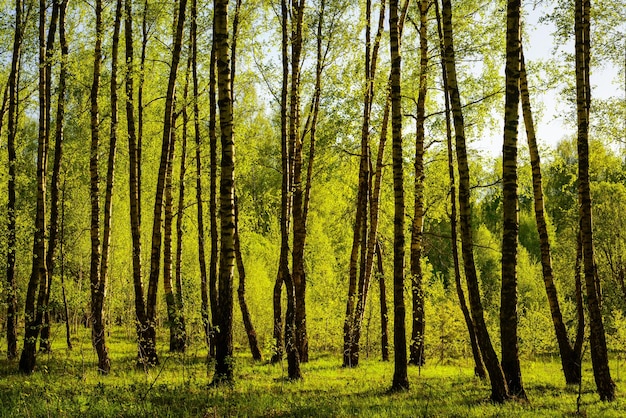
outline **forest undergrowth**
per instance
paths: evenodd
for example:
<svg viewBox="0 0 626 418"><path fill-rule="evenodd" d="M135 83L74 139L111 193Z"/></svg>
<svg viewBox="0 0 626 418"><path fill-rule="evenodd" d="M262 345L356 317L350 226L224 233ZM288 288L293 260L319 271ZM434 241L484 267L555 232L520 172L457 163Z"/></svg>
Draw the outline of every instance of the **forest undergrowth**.
<svg viewBox="0 0 626 418"><path fill-rule="evenodd" d="M486 400L489 391L488 383L473 376L471 359L455 359L409 368L410 391L392 394L388 392L393 370L393 362L382 362L372 356L362 360L358 368L341 368L341 353L314 353L310 362L302 365L304 380L296 382L287 381L286 364L254 363L247 351L239 350L235 358L235 385L209 388L214 368L207 360L205 348L200 344L192 345L185 354L166 354L166 341L161 341L162 360L159 366L144 370L136 367L136 344L126 331L116 328L110 335L111 374L103 377L96 372L97 358L89 342L88 332L75 339L73 351L68 351L59 340L53 346L53 354L39 354L38 369L30 376L18 374L16 363L0 359L0 417L210 417L245 416L282 417L293 416L352 417L356 416L467 417L531 417L556 416L619 417L626 415L626 398L618 395L613 403L599 402L594 384L590 360L583 365L583 382L581 386L565 386L558 359L523 359L522 368L530 403L510 401L500 406ZM624 361L614 356L611 362L619 388L622 379L618 371L624 368Z"/></svg>

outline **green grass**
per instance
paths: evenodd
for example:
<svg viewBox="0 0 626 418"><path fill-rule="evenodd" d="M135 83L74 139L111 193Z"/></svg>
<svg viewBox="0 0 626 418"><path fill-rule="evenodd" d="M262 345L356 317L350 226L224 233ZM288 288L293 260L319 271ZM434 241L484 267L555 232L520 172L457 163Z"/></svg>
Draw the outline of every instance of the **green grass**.
<svg viewBox="0 0 626 418"><path fill-rule="evenodd" d="M192 347L186 355L168 355L164 344L160 347L161 365L146 371L135 368L135 343L120 331L109 338L113 372L108 376L100 376L96 371L96 358L89 344L78 345L70 352L60 346L50 355L39 355L37 372L29 376L18 375L16 362L0 361L0 416L5 417L129 417L264 416L275 417L298 416L318 416L497 417L556 417L577 415L578 387L565 387L559 363L553 361L537 362L523 361L523 375L530 402L522 404L513 401L501 406L488 402L489 386L474 377L470 365L465 359L454 364L436 365L409 369L411 389L403 393L388 393L393 371L393 364L365 358L357 369L343 369L338 355L312 353L312 362L303 365L304 381L292 382L286 381L286 365L254 364L247 352L238 354L235 360L236 381L233 387L209 388L213 365L206 363L204 349ZM626 398L620 390L622 382L618 379L617 401L610 403L600 402L595 390L590 365L586 364L579 408L580 414L592 417L626 416Z"/></svg>

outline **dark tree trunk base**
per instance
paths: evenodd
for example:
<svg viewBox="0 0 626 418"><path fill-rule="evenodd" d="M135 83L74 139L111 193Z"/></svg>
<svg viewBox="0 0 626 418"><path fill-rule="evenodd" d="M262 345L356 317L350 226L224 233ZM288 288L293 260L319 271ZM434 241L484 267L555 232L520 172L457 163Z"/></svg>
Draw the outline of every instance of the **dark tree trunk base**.
<svg viewBox="0 0 626 418"><path fill-rule="evenodd" d="M23 374L30 375L34 371L36 364L36 347L34 341L30 343L25 344L24 348L21 354L19 364L19 371ZM29 338L28 336L24 338Z"/></svg>
<svg viewBox="0 0 626 418"><path fill-rule="evenodd" d="M154 328L148 328L148 329L140 333L138 345L138 349L137 368L143 368L157 366L159 362L158 356L156 350L155 339L156 337Z"/></svg>

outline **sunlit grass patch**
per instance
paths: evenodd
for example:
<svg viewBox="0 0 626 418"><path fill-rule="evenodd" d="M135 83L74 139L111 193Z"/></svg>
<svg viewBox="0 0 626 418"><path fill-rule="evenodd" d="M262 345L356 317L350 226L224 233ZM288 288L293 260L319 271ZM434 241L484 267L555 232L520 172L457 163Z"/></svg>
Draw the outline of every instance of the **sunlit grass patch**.
<svg viewBox="0 0 626 418"><path fill-rule="evenodd" d="M159 344L160 364L150 369L137 368L135 342L117 329L109 335L112 368L110 376L102 376L96 371L97 359L90 345L77 343L71 352L61 345L53 347L53 353L38 356L38 369L30 376L18 375L16 362L0 361L0 417L174 417L229 416L288 417L296 416L369 417L525 417L600 416L617 417L626 416L626 401L620 389L622 382L618 379L617 401L610 403L601 402L596 392L590 363L584 363L582 386L565 386L558 359L545 359L541 361L522 360L523 380L530 399L528 403L508 402L502 406L489 402L490 386L473 375L472 365L467 359L438 363L434 361L421 368L409 367L410 391L389 394L393 371L393 363L365 357L357 368L342 368L340 356L332 353L312 353L311 362L302 365L304 380L293 382L287 380L286 362L275 364L253 362L247 352L238 352L235 357L235 385L209 388L214 365L206 360L206 350L194 346L185 354L169 354L164 340Z"/></svg>

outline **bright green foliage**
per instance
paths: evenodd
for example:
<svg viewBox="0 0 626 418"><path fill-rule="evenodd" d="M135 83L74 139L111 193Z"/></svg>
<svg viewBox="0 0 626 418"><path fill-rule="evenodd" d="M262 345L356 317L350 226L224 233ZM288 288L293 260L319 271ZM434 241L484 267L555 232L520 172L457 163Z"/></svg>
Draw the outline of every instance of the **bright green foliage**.
<svg viewBox="0 0 626 418"><path fill-rule="evenodd" d="M303 366L306 381L295 385L285 384L280 366L249 365L239 310L235 308L236 387L226 392L208 391L200 311L195 214L189 205L183 215L183 294L191 344L189 355L165 359L162 375L157 369L146 375L130 370L135 356L128 190L128 153L120 151L114 196L110 276L105 311L108 324L116 327L111 336L112 377L103 380L95 375L88 333L82 327L88 308L89 209L88 142L89 135L88 92L93 36L93 12L86 2L70 2L68 11L69 67L64 165L61 177L64 211L63 255L59 250L51 294L54 353L41 358L41 372L29 378L10 376L16 368L0 359L0 415L183 416L212 415L324 415L559 416L576 412L576 390L563 388L557 362L534 363L557 354L539 263L539 248L532 206L532 186L527 152L520 152L519 334L522 366L532 404L496 406L471 402L484 396L485 388L470 376L468 336L453 288L449 216L450 212L443 104L438 65L430 69L426 124L424 257L423 263L427 321L426 344L428 363L422 370L410 369L411 392L387 397L385 393L392 367L374 361L380 357L380 320L378 278L372 281L363 324L363 368L354 371L338 369L348 274L348 261L356 196L362 96L362 1L326 0L329 16L334 16L322 93L306 252L308 328L313 363ZM280 84L279 29L274 0L243 3L234 94L236 161L235 186L239 201L242 252L247 271L248 301L262 347L268 352L272 343L272 294L279 254L280 161L278 94ZM626 297L617 278L626 260L626 170L622 149L610 141L624 138L622 87L616 97L592 103L591 171L597 260L612 364L626 347ZM470 144L500 130L498 119L502 109L503 4L465 0L454 3L458 69ZM552 239L555 280L565 321L570 331L575 325L574 272L578 218L575 143L569 138L542 153L547 216ZM142 185L143 260L148 259L148 227L151 222L168 66L162 58L171 55L172 7L148 0L148 44L145 74ZM31 258L35 198L36 136L36 21L32 13L26 29L21 84L17 177L17 275L19 303L23 304ZM470 162L476 261L489 332L497 336L500 283L501 194L500 161L470 150ZM406 202L413 202L413 117L418 76L418 36L409 18L403 33L403 121ZM617 28L623 27L623 2L598 2L593 41L607 47L595 49L593 66L605 61L621 65L623 49ZM207 91L212 2L199 1L199 61L203 183L208 185ZM393 206L390 147L386 149L379 227L389 306L391 302ZM534 87L562 88L561 101L572 104L573 69L559 51L553 60L528 65ZM383 35L371 122L372 157L375 161L389 70L388 38ZM6 123L0 137L0 318L4 319L6 240ZM307 114L313 82L314 30L319 2L307 2L305 56L302 79L303 116ZM10 2L0 0L0 97L6 81L12 35ZM584 371L582 410L590 416L626 413L622 396L610 409L594 401L588 366ZM66 354L63 350L61 267L64 273L76 353ZM571 33L572 18L564 1L552 16L559 34ZM135 2L135 58L140 51L142 2ZM104 38L103 86L109 81L110 36ZM119 150L127 150L126 126L121 124ZM191 169L186 180L187 193L194 194L195 178ZM101 108L109 108L108 88L101 89ZM159 296L158 321L165 320L164 301ZM113 9L107 6L104 19L109 33ZM433 64L439 59L432 25ZM55 92L58 64L55 60L52 83ZM408 15L415 20L418 13L412 5ZM182 71L178 91L182 98Z"/></svg>

